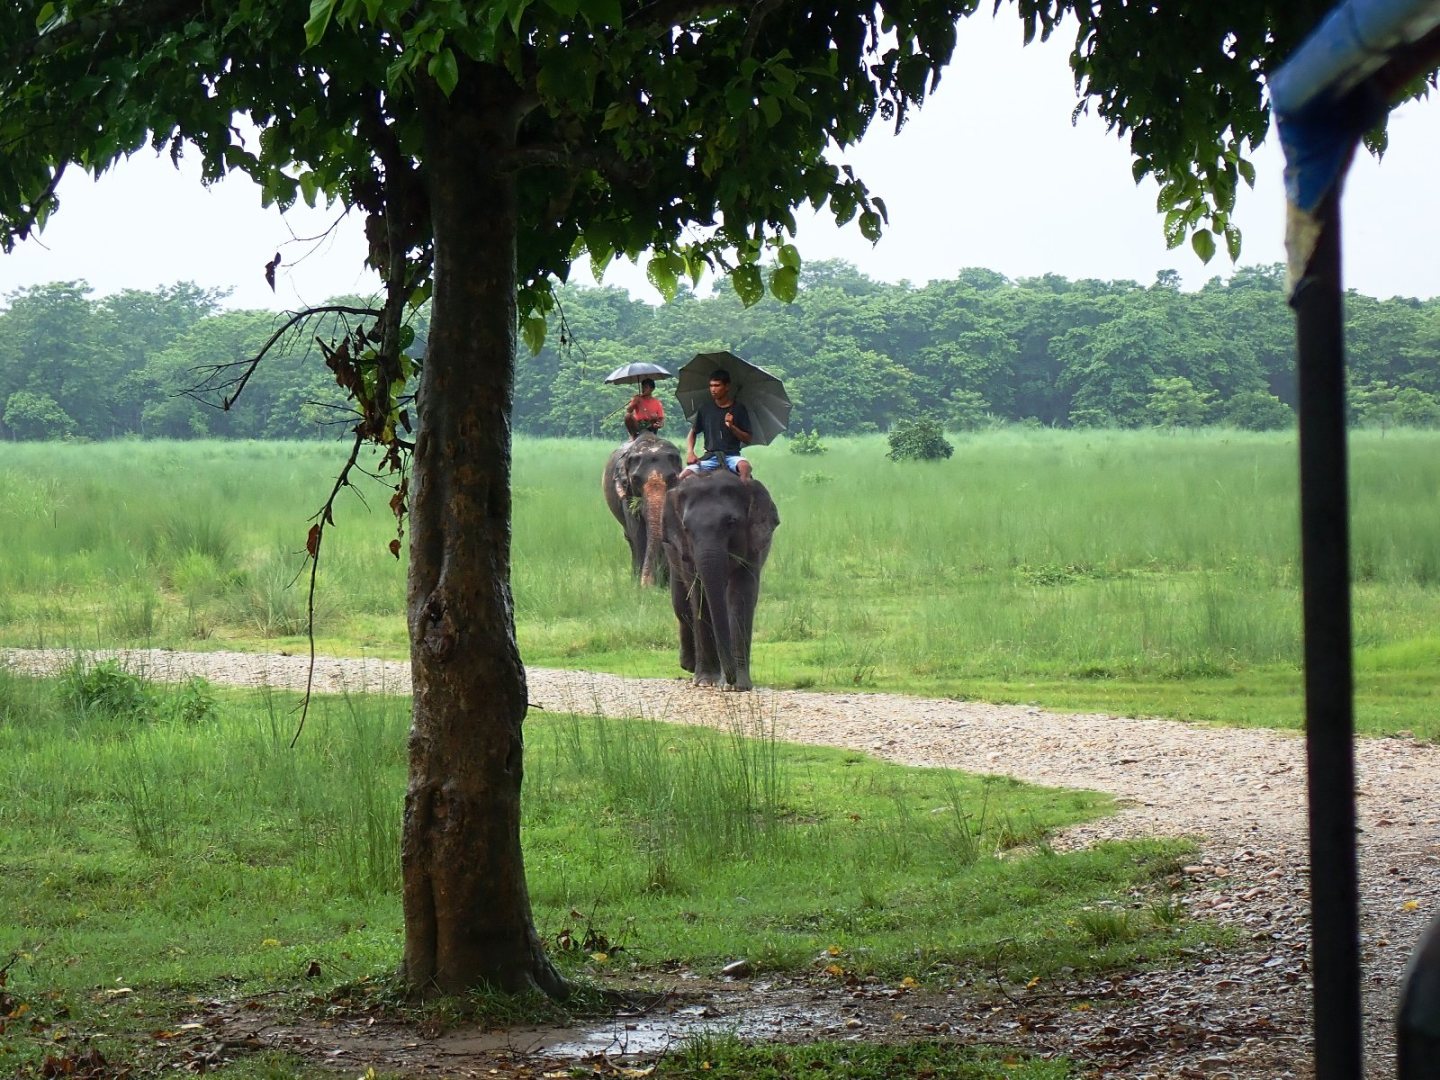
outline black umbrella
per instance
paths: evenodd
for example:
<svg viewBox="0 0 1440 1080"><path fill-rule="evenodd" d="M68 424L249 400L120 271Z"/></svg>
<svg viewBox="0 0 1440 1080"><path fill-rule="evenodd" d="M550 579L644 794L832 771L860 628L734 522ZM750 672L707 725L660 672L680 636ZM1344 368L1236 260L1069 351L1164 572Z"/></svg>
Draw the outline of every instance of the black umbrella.
<svg viewBox="0 0 1440 1080"><path fill-rule="evenodd" d="M711 399L708 385L711 373L717 369L729 371L734 402L745 406L751 421L752 445L766 445L787 428L791 404L780 379L764 369L729 352L699 353L680 370L675 394L688 418L692 418L702 403Z"/></svg>
<svg viewBox="0 0 1440 1080"><path fill-rule="evenodd" d="M646 362L635 362L619 366L604 379L605 384L637 384L647 378L658 380L673 377L671 372L657 364Z"/></svg>

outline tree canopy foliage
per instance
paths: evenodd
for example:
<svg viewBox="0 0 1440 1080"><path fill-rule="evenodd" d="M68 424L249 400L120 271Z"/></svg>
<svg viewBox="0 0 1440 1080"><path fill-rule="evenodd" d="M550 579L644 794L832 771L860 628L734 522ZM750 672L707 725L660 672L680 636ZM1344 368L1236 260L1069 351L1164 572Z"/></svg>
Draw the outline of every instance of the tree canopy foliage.
<svg viewBox="0 0 1440 1080"><path fill-rule="evenodd" d="M953 432L1022 420L1060 426L1186 426L1226 424L1254 431L1294 424L1294 343L1281 266L1243 267L1230 278L1184 294L1164 272L1151 287L1127 281L1069 280L1056 275L1013 281L977 267L922 287L872 281L848 262L807 263L793 304L768 299L747 309L727 290L704 299L685 289L669 304L654 306L615 288L564 287L557 294L566 324L535 357L521 347L512 416L515 430L533 435L621 437L617 411L625 393L600 384L604 374L623 363L647 359L676 367L695 352L729 348L784 376L795 404L791 428L840 435L886 430L899 420L933 414ZM271 312L218 310L214 297L185 286L92 299L81 283L59 283L13 293L0 316L0 434L11 438L116 437L331 438L355 421L329 369L302 351L261 367L235 408L222 413L185 395L211 367L243 362L277 322ZM1352 292L1347 301L1347 346L1352 362L1352 418L1356 424L1433 426L1440 407L1440 300L1378 299ZM659 386L675 434L682 416L664 380ZM428 308L415 314L417 355L426 342ZM73 378L77 351L98 378ZM122 387L123 410L112 410L112 387ZM16 394L23 394L13 423L5 411ZM335 303L363 308L363 299L341 297Z"/></svg>

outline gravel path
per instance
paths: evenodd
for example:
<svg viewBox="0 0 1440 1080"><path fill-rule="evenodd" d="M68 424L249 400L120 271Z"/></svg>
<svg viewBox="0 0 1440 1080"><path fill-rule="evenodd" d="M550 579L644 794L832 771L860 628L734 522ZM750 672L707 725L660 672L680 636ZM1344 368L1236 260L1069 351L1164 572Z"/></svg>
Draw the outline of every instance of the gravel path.
<svg viewBox="0 0 1440 1080"><path fill-rule="evenodd" d="M1181 1013L1214 1032L1192 1032L1163 1071L1124 1071L1118 1063L1144 1061L1131 1025L1114 1036L1116 1014L1101 1010L1071 1018L1051 1040L1111 1055L1119 1076L1307 1077L1309 994L1304 744L1295 735L1265 730L1217 729L1169 721L1052 713L1033 708L877 695L761 690L745 695L695 689L682 680L629 679L598 673L529 669L531 707L724 726L763 726L785 740L856 748L898 762L1008 775L1036 783L1101 790L1117 796L1123 808L1116 816L1077 829L1066 842L1154 835L1193 835L1203 854L1186 872L1195 886L1188 894L1191 913L1243 926L1255 946L1241 959L1110 982L1090 993L1150 1003L1151 1042L1175 1041ZM1440 901L1440 747L1397 738L1357 741L1367 1077L1393 1077L1392 1016L1404 961ZM304 688L308 661L300 656L134 650L97 655L119 657L127 668L164 681L199 674L217 683ZM315 689L409 691L409 663L321 658L316 664ZM72 652L0 650L0 661L15 670L42 673L72 662Z"/></svg>

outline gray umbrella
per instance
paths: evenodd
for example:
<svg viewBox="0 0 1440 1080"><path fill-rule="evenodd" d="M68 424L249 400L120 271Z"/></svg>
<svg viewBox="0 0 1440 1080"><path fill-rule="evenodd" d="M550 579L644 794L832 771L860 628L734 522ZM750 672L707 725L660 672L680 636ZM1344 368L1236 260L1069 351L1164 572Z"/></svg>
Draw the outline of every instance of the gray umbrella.
<svg viewBox="0 0 1440 1080"><path fill-rule="evenodd" d="M701 404L711 399L708 386L711 373L718 368L729 372L734 400L746 408L751 418L752 445L766 445L787 428L791 404L780 379L764 369L729 352L699 353L680 370L675 393L688 419L692 418Z"/></svg>
<svg viewBox="0 0 1440 1080"><path fill-rule="evenodd" d="M619 366L604 379L605 384L637 384L646 378L657 380L673 377L673 373L657 364L646 362L635 362Z"/></svg>

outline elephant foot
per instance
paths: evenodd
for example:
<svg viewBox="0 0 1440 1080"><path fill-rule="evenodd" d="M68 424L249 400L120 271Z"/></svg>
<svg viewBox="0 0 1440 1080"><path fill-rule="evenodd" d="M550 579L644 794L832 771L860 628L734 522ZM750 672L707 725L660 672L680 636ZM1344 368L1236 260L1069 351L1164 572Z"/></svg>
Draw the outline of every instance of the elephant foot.
<svg viewBox="0 0 1440 1080"><path fill-rule="evenodd" d="M723 686L723 678L720 674L707 672L696 672L692 680L692 685L698 687L712 687Z"/></svg>

